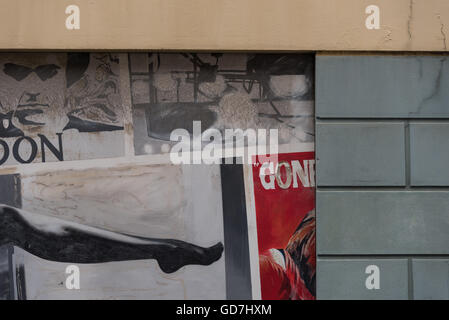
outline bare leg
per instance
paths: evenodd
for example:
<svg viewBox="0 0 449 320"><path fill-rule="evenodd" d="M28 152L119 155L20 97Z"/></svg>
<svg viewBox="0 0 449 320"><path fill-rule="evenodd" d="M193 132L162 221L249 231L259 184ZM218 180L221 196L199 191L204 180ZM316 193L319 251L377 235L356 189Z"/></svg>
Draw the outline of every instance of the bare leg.
<svg viewBox="0 0 449 320"><path fill-rule="evenodd" d="M47 232L35 227L20 214L18 210L11 207L3 207L0 211L0 246L4 244L13 244L43 259L61 262L84 263L98 263L114 261L149 259L156 259L163 273L171 273L186 265L209 265L220 259L223 251L223 243L218 243L211 247L205 248L179 240L142 238L138 237L126 236L126 238L135 239L137 243L113 239L79 229L69 225L61 232Z"/></svg>

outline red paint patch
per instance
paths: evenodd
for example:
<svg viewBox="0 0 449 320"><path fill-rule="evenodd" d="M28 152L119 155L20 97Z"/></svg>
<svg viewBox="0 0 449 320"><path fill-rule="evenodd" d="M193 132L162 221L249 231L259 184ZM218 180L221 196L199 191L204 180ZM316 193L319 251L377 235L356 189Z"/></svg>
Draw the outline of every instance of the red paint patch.
<svg viewBox="0 0 449 320"><path fill-rule="evenodd" d="M297 230L299 226L308 213L315 209L315 167L314 152L279 154L277 161L275 162L266 157L259 156L253 167L253 173L257 226L258 242L260 258L260 270L262 294L262 299L314 299L314 280L309 279L315 274L315 222L314 215L308 215L306 225L301 230ZM265 176L259 174L265 172Z"/></svg>

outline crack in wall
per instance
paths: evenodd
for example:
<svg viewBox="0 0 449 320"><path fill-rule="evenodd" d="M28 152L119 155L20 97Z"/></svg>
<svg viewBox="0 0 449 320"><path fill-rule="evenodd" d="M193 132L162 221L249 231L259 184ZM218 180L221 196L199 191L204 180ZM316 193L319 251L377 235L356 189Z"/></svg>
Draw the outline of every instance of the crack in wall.
<svg viewBox="0 0 449 320"><path fill-rule="evenodd" d="M440 65L437 76L435 80L435 83L433 87L433 90L430 95L423 99L419 105L417 111L415 112L410 113L412 114L420 114L422 110L426 103L430 101L439 93L441 85L441 79L442 77L444 64L447 58L445 57L441 59L440 60Z"/></svg>
<svg viewBox="0 0 449 320"><path fill-rule="evenodd" d="M438 14L437 17L440 22L440 31L443 37L443 47L446 52L447 50L446 35L444 31L444 25L441 19L441 15Z"/></svg>
<svg viewBox="0 0 449 320"><path fill-rule="evenodd" d="M409 2L409 15L407 23L407 29L410 42L412 39L411 24L413 17L413 8L414 2L415 1L411 0Z"/></svg>

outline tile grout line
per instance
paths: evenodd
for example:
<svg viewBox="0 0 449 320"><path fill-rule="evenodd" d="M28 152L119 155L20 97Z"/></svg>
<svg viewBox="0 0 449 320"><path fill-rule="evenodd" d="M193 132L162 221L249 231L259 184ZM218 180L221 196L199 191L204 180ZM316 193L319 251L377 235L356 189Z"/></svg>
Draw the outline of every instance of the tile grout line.
<svg viewBox="0 0 449 320"><path fill-rule="evenodd" d="M410 189L411 185L410 180L411 182L411 176L410 155L410 122L409 120L405 120L404 124L404 128L405 132L404 131L405 145L405 187L406 189Z"/></svg>
<svg viewBox="0 0 449 320"><path fill-rule="evenodd" d="M408 299L410 300L414 300L414 292L413 273L413 267L412 258L409 257L408 260Z"/></svg>

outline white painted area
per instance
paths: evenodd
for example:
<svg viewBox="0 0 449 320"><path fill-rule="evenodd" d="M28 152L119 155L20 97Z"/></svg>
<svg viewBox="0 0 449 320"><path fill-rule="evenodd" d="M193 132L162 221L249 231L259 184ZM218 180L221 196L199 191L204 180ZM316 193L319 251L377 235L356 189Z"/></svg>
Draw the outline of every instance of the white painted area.
<svg viewBox="0 0 449 320"><path fill-rule="evenodd" d="M186 198L189 199L186 206L186 212L191 213L185 220L186 240L195 244L207 247L216 244L216 239L220 239L225 246L224 239L223 211L220 168L218 165L187 165L183 167L183 180L179 182L185 185ZM201 299L203 296L206 299L226 299L225 266L225 255L223 250L222 258L218 261L209 266L201 268L196 268L192 266L187 266L186 273L188 269L189 276L185 276L184 281L185 288L190 288L189 295L189 299ZM206 296L204 291L210 295ZM198 291L193 289L198 287Z"/></svg>
<svg viewBox="0 0 449 320"><path fill-rule="evenodd" d="M64 161L106 158L120 157L124 155L124 136L123 131L106 131L94 133L85 133L79 132L74 129L64 131L63 136L63 145L67 147L64 150ZM58 161L47 149L46 154L48 161Z"/></svg>
<svg viewBox="0 0 449 320"><path fill-rule="evenodd" d="M269 252L273 258L273 259L278 265L282 267L282 269L286 270L285 259L282 253L277 249L269 249Z"/></svg>
<svg viewBox="0 0 449 320"><path fill-rule="evenodd" d="M254 185L253 180L252 165L243 165L244 171L245 192L247 216L248 230L249 253L250 257L251 282L252 286L252 296L254 300L261 300L261 285L260 280L259 257L256 214L254 194Z"/></svg>
<svg viewBox="0 0 449 320"><path fill-rule="evenodd" d="M154 165L137 164L133 161L133 166L119 164L112 166L79 170L36 170L37 166L22 176L23 204L25 211L20 211L26 218L41 229L53 232L63 232L64 225L74 227L110 238L118 237L113 231L148 237L176 238L201 246L208 247L224 240L220 171L219 166L199 165L194 166ZM85 299L89 298L100 299L153 299L225 299L226 293L224 252L221 259L208 266L187 266L172 274L162 273L155 260L116 262L101 264L80 264L81 290L68 290L59 282L64 280L66 264L41 260L26 253L25 260L27 283L27 293L30 298L43 299ZM129 242L138 241L131 237L122 236L121 240Z"/></svg>
<svg viewBox="0 0 449 320"><path fill-rule="evenodd" d="M22 175L22 208L31 212L60 218L78 223L118 232L146 237L163 238L178 238L182 240L185 233L184 221L187 217L186 206L190 200L185 195L186 186L180 183L182 179L182 167L170 165L134 165L133 166L111 167L98 169L64 170L36 172Z"/></svg>
<svg viewBox="0 0 449 320"><path fill-rule="evenodd" d="M113 262L98 264L77 264L80 270L80 290L68 290L65 285L67 275L65 271L69 263L61 263L43 260L30 254L16 246L13 258L15 265L22 263L25 265L25 272L27 288L27 299L37 299L41 300L50 299L114 299L219 299L225 299L224 280L224 274L215 273L218 282L223 282L223 286L216 287L214 283L207 282L213 270L206 270L204 266L186 266L171 274L166 274L161 271L155 260L145 260Z"/></svg>
<svg viewBox="0 0 449 320"><path fill-rule="evenodd" d="M128 54L124 53L119 54L120 66L120 87L121 99L123 110L124 133L124 137L125 157L134 157L135 153L134 146L134 132L132 129L133 127L131 98L130 81L129 69L128 64Z"/></svg>

